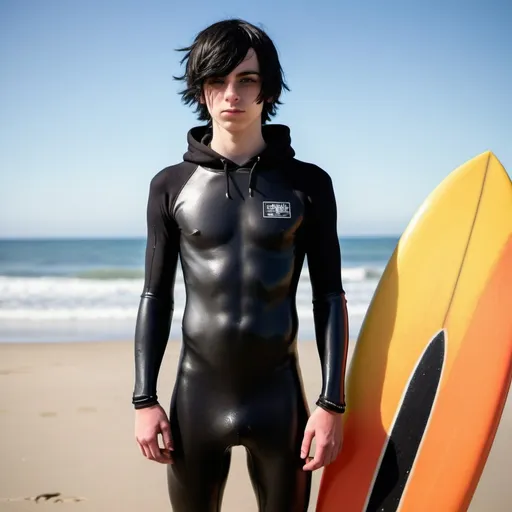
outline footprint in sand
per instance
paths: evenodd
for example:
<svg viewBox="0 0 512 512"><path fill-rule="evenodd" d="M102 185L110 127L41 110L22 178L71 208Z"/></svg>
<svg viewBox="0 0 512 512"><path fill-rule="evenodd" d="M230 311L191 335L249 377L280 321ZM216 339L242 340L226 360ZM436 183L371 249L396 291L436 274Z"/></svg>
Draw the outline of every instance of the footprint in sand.
<svg viewBox="0 0 512 512"><path fill-rule="evenodd" d="M33 501L38 504L41 503L63 503L78 502L85 501L85 498L81 497L69 496L65 496L58 492L53 493L43 493L38 495L34 497L14 498L0 498L0 502L10 502L29 501Z"/></svg>
<svg viewBox="0 0 512 512"><path fill-rule="evenodd" d="M97 411L98 410L94 407L83 406L78 408L77 411L81 413L92 413Z"/></svg>
<svg viewBox="0 0 512 512"><path fill-rule="evenodd" d="M21 368L11 369L0 369L0 375L1 375L22 374L27 373L32 369L28 367L19 367Z"/></svg>
<svg viewBox="0 0 512 512"><path fill-rule="evenodd" d="M37 496L33 498L26 498L30 500L34 500L37 504L41 501L53 503L76 502L84 501L85 499L80 497L68 496L64 496L60 493L45 493Z"/></svg>
<svg viewBox="0 0 512 512"><path fill-rule="evenodd" d="M38 414L42 417L53 417L57 416L57 413L52 411L43 411L45 412L41 412Z"/></svg>

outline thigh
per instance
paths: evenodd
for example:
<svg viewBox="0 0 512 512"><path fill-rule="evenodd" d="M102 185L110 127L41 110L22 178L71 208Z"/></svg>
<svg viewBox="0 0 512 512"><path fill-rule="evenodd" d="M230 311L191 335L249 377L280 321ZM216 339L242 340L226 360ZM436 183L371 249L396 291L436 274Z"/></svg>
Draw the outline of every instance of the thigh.
<svg viewBox="0 0 512 512"><path fill-rule="evenodd" d="M168 490L173 512L219 512L229 469L231 456L231 452L229 448L222 450L208 448L203 446L187 453L185 457L176 456L175 463L167 466L167 474Z"/></svg>
<svg viewBox="0 0 512 512"><path fill-rule="evenodd" d="M227 424L223 419L223 408L218 408L216 414L215 400L189 385L180 389L178 381L171 405L170 414L171 431L174 447L173 455L174 463L167 466L167 478L170 501L174 512L219 512L231 461L230 432L221 428L211 428L217 425L221 426Z"/></svg>
<svg viewBox="0 0 512 512"><path fill-rule="evenodd" d="M310 497L311 477L311 472L302 470L304 463L295 453L287 453L283 451L270 453L260 450L246 448L248 467L251 480L257 499L259 512L307 512Z"/></svg>
<svg viewBox="0 0 512 512"><path fill-rule="evenodd" d="M251 429L245 443L249 473L259 506L259 512L303 512L307 511L310 496L311 472L302 470L305 461L299 456L308 414L300 381L292 374L283 379L274 386L266 388L264 395L260 394L251 411L252 417L249 422Z"/></svg>

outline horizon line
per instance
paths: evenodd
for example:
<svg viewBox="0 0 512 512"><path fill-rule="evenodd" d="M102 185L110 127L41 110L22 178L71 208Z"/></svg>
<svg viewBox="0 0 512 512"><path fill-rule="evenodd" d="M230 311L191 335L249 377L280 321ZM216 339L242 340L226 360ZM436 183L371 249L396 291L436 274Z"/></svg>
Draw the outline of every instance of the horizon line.
<svg viewBox="0 0 512 512"><path fill-rule="evenodd" d="M116 240L144 240L148 237L145 235L118 236L98 235L73 236L0 236L0 241L82 241ZM355 234L338 234L338 238L398 238L402 235L395 233Z"/></svg>

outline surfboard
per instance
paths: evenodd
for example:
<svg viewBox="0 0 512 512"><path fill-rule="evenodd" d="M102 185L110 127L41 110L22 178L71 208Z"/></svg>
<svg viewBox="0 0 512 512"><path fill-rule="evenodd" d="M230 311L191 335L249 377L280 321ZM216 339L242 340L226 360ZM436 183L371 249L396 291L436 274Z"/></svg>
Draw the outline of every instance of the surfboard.
<svg viewBox="0 0 512 512"><path fill-rule="evenodd" d="M481 475L497 429L511 382L512 370L512 182L493 152L484 152L452 171L425 200L401 236L380 280L365 317L347 374L347 407L342 451L335 462L323 469L316 508L317 512L458 512L467 510Z"/></svg>

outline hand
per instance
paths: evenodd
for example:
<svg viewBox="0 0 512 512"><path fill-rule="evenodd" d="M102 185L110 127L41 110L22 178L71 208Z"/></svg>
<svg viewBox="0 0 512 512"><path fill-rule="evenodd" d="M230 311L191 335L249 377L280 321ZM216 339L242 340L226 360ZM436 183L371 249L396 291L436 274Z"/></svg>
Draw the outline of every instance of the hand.
<svg viewBox="0 0 512 512"><path fill-rule="evenodd" d="M337 457L341 450L343 439L343 415L341 414L328 411L319 406L310 417L307 423L301 448L301 458L306 459L306 464L302 467L305 471L318 469L333 462ZM316 447L314 459L307 457L310 450L312 439L316 437Z"/></svg>
<svg viewBox="0 0 512 512"><path fill-rule="evenodd" d="M135 437L143 455L150 460L165 464L173 463L171 452L174 448L172 444L170 426L166 413L160 405L154 405L149 407L135 410ZM158 435L162 436L165 448L160 448Z"/></svg>

